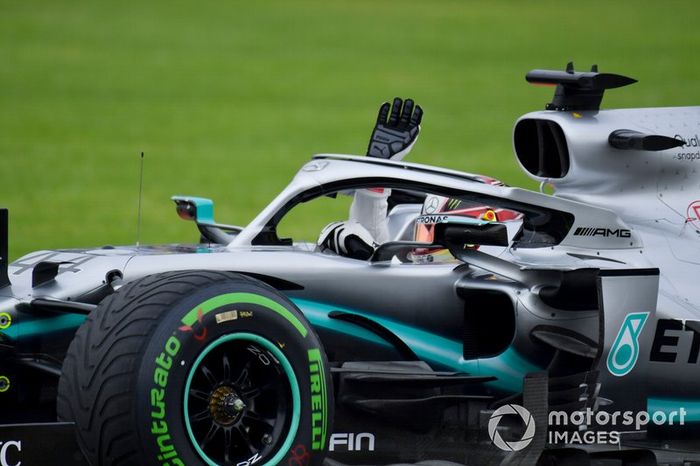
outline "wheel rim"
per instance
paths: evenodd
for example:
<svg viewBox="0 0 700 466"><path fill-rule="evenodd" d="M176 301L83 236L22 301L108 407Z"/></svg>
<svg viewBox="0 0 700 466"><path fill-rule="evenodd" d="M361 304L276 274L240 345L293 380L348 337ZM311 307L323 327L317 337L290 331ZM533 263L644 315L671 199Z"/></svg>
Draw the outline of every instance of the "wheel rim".
<svg viewBox="0 0 700 466"><path fill-rule="evenodd" d="M238 333L220 337L205 347L193 364L188 375L184 395L184 417L188 435L193 446L202 459L209 465L235 465L248 462L268 466L277 465L291 447L299 425L300 413L300 398L299 387L291 365L286 357L275 344L258 335L247 333Z"/></svg>

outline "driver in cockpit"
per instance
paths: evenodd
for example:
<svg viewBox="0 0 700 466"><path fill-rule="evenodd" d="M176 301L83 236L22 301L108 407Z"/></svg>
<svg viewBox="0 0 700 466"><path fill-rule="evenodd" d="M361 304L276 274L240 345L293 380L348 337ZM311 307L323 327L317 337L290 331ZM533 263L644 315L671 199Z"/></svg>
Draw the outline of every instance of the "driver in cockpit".
<svg viewBox="0 0 700 466"><path fill-rule="evenodd" d="M390 240L389 235L387 217L388 199L392 190L383 188L355 190L348 221L332 222L322 230L318 240L321 250L330 250L340 255L360 259L369 259L378 245ZM367 156L400 161L410 152L418 137L423 113L422 108L411 99L403 100L397 97L393 101L393 105L386 102L381 105L375 127L370 138Z"/></svg>
<svg viewBox="0 0 700 466"><path fill-rule="evenodd" d="M388 199L392 190L384 188L355 190L348 221L332 222L323 229L317 242L321 250L329 250L343 256L366 260L370 258L378 246L395 238L390 238L387 219ZM419 135L423 110L410 99L403 100L397 97L393 101L393 105L386 102L380 107L377 120L370 139L367 156L398 161L402 160L411 150ZM495 210L488 207L468 205L461 200L430 194L426 196L420 215L436 213L467 216L490 221L499 221L499 209ZM414 252L418 260L430 262L443 259L452 259L448 252L440 248ZM415 225L414 241L432 243L432 225ZM503 185L498 180L482 177L485 183Z"/></svg>

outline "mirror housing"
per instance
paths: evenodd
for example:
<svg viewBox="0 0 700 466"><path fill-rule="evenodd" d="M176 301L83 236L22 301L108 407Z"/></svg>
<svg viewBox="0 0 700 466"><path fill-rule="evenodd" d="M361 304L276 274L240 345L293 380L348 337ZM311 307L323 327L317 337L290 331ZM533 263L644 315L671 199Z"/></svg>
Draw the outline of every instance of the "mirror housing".
<svg viewBox="0 0 700 466"><path fill-rule="evenodd" d="M178 214L183 220L194 221L199 224L215 224L214 217L214 204L212 200L207 198L184 196L172 196L171 198L176 204L176 210Z"/></svg>
<svg viewBox="0 0 700 466"><path fill-rule="evenodd" d="M474 250L474 246L494 246L507 247L509 243L508 239L507 226L502 223L483 220L463 216L443 215L439 222L434 224L434 241L445 245L454 257L464 262L469 263L467 256L469 252Z"/></svg>
<svg viewBox="0 0 700 466"><path fill-rule="evenodd" d="M462 249L467 245L492 246L498 246L507 247L509 243L506 225L502 223L476 219L471 217L448 215L425 215L418 218L417 221L425 223L434 223L434 242L445 245L451 250L455 247Z"/></svg>
<svg viewBox="0 0 700 466"><path fill-rule="evenodd" d="M387 242L379 246L369 261L378 262L390 260L396 255L402 262L406 261L407 254L416 249L423 248L447 248L455 258L467 262L463 251L470 250L473 245L486 246L496 246L507 247L509 243L508 239L507 226L502 223L461 216L441 214L421 215L416 219L416 223L434 226L433 243L422 242L402 241Z"/></svg>
<svg viewBox="0 0 700 466"><path fill-rule="evenodd" d="M235 235L242 231L242 227L220 224L216 223L214 219L214 204L212 200L206 198L187 196L172 196L171 199L176 203L176 211L182 219L195 222L202 236L202 242L206 241L223 245L228 245Z"/></svg>

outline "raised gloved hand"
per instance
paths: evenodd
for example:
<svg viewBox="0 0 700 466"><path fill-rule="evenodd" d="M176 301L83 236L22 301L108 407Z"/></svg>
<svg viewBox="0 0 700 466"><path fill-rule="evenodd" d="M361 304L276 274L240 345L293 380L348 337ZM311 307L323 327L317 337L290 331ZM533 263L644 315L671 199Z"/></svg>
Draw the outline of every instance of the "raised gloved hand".
<svg viewBox="0 0 700 466"><path fill-rule="evenodd" d="M341 256L364 260L370 259L377 246L371 234L359 223L354 221L348 221L346 222L334 222L329 224L322 230L317 243L323 252L325 250L330 250Z"/></svg>
<svg viewBox="0 0 700 466"><path fill-rule="evenodd" d="M370 139L367 156L395 160L401 160L409 151L416 141L420 131L420 124L423 112L419 105L415 105L412 99L403 100L397 97L393 102L393 106L386 101L380 108L376 124Z"/></svg>

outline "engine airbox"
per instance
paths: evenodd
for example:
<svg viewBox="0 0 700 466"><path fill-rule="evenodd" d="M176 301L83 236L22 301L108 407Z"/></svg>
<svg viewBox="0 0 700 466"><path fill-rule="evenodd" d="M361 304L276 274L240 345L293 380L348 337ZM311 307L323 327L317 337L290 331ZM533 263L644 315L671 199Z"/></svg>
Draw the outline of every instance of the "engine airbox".
<svg viewBox="0 0 700 466"><path fill-rule="evenodd" d="M550 120L531 118L525 118L518 121L514 130L514 143L516 156L523 167L529 174L541 178L563 178L569 172L570 160L568 147L564 131L558 123Z"/></svg>

